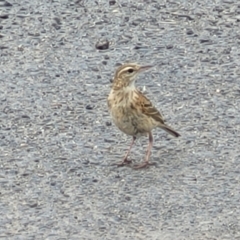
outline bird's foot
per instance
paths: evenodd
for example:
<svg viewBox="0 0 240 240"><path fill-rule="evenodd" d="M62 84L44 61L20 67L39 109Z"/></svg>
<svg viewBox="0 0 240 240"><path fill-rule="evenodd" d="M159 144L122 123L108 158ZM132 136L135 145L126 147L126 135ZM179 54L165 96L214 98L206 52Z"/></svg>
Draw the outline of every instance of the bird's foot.
<svg viewBox="0 0 240 240"><path fill-rule="evenodd" d="M147 161L144 162L138 165L136 165L132 168L137 169L146 168L150 166L150 165L154 165L157 163L152 163L151 161L151 163Z"/></svg>
<svg viewBox="0 0 240 240"><path fill-rule="evenodd" d="M117 166L121 167L122 166L130 164L132 161L127 159L128 158L124 158L120 163L117 163Z"/></svg>

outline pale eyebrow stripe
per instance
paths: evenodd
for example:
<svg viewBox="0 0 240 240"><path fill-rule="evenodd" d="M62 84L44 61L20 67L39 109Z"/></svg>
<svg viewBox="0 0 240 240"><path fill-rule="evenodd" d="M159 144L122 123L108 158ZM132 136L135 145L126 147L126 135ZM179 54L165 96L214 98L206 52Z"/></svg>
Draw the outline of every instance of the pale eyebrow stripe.
<svg viewBox="0 0 240 240"><path fill-rule="evenodd" d="M133 68L131 66L127 66L125 67L121 70L119 71L118 75L119 75L123 72L127 71L128 70Z"/></svg>

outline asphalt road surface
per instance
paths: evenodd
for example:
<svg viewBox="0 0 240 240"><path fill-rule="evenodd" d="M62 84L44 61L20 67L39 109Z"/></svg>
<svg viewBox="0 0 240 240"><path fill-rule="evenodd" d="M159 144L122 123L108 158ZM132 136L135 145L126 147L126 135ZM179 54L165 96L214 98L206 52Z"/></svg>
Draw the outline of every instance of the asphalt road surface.
<svg viewBox="0 0 240 240"><path fill-rule="evenodd" d="M25 240L39 239L84 240L92 239L121 240L149 239L153 240L214 239L240 239L240 94L240 4L238 0L200 1L170 1L166 0L76 1L61 0L49 1L0 0L0 196L0 239ZM125 62L135 62L141 64L155 64L154 68L138 77L138 85L162 113L168 124L182 135L176 140L159 129L154 131L154 145L150 160L157 164L146 169L135 170L130 167L117 167L113 165L121 160L131 141L131 137L124 135L112 123L107 108L106 98L110 90L111 80L117 66ZM130 157L134 163L140 163L144 159L148 138L141 138L132 151Z"/></svg>

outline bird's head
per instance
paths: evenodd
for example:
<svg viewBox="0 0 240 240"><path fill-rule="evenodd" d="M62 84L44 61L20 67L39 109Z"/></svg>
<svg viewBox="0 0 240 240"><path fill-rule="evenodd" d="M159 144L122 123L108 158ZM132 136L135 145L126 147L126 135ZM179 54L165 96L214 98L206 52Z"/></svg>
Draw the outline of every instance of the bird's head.
<svg viewBox="0 0 240 240"><path fill-rule="evenodd" d="M141 66L137 64L131 63L127 63L129 64L125 64L117 68L114 79L114 85L122 86L123 87L134 86L135 81L138 74L152 67L152 66L149 65L145 66Z"/></svg>

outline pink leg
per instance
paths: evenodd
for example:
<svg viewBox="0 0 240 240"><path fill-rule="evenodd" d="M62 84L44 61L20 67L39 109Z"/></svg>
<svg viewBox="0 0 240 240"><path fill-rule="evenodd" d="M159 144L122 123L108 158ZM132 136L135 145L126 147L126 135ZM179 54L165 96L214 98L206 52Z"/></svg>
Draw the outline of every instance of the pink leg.
<svg viewBox="0 0 240 240"><path fill-rule="evenodd" d="M136 139L136 137L134 136L131 143L129 148L125 155L125 156L121 162L116 165L120 166L124 166L123 165L131 163L131 160L128 160L127 158L134 143Z"/></svg>
<svg viewBox="0 0 240 240"><path fill-rule="evenodd" d="M147 167L147 166L152 164L153 163L149 163L149 160L151 151L153 144L153 137L151 132L149 132L149 144L147 150L145 161L139 165L138 165L133 168L137 169Z"/></svg>

